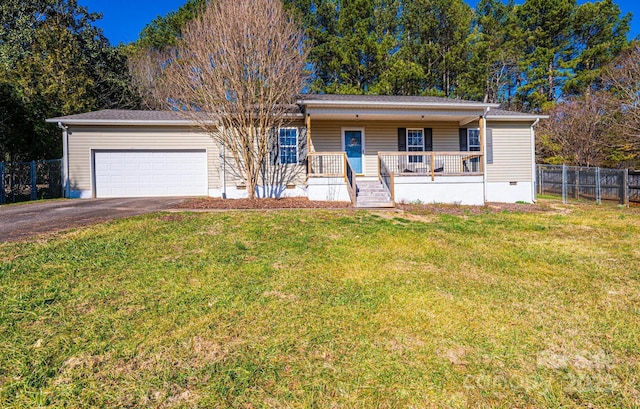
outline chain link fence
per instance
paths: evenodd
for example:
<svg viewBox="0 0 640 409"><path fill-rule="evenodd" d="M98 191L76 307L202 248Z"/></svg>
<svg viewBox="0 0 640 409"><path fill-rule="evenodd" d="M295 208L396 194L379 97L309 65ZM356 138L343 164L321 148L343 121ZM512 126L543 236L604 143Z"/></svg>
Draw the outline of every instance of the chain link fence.
<svg viewBox="0 0 640 409"><path fill-rule="evenodd" d="M623 169L611 169L595 167L583 167L560 165L537 165L536 189L538 194L547 194L560 195L564 203L583 201L594 201L600 205L603 201L616 202L624 205L632 203L640 204L640 172Z"/></svg>
<svg viewBox="0 0 640 409"><path fill-rule="evenodd" d="M56 160L47 160L27 162L0 162L0 204L11 203L42 199L58 198L63 197L62 180L62 159Z"/></svg>
<svg viewBox="0 0 640 409"><path fill-rule="evenodd" d="M640 205L640 171L636 170L632 171L629 171L628 189L629 193L629 201L631 204Z"/></svg>

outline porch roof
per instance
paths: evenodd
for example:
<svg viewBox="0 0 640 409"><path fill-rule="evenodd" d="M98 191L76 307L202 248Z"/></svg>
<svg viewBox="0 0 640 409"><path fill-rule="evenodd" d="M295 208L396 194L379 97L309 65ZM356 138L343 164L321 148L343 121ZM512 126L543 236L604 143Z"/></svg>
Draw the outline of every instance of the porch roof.
<svg viewBox="0 0 640 409"><path fill-rule="evenodd" d="M441 97L425 96L407 96L385 95L348 95L326 94L306 94L301 96L299 103L308 107L321 106L365 106L376 107L427 108L474 109L484 109L485 107L498 108L499 104L486 103Z"/></svg>
<svg viewBox="0 0 640 409"><path fill-rule="evenodd" d="M305 113L315 119L338 120L380 120L457 122L461 127L485 115L488 120L533 122L546 116L535 115L498 109L499 104L486 103L449 98L425 96L352 95L310 94L300 96L299 104L305 108Z"/></svg>

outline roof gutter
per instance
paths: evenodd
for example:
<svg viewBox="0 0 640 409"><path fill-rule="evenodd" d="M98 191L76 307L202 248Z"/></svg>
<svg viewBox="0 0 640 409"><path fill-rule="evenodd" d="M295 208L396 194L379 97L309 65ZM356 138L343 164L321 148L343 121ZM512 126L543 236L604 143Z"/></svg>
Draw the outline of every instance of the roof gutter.
<svg viewBox="0 0 640 409"><path fill-rule="evenodd" d="M488 119L494 121L500 121L519 120L517 121L526 120L532 120L536 122L536 123L540 121L539 120L548 118L548 116L538 116L516 115L496 115L494 116L489 116Z"/></svg>
<svg viewBox="0 0 640 409"><path fill-rule="evenodd" d="M469 102L461 103L419 102L394 102L372 101L347 101L313 100L301 100L297 103L307 106L362 106L385 107L399 107L404 108L411 107L426 108L430 107L437 108L449 108L453 109L470 108L478 109L479 108L498 108L500 104L490 104L468 103Z"/></svg>
<svg viewBox="0 0 640 409"><path fill-rule="evenodd" d="M45 121L49 123L63 123L67 125L92 125L115 126L123 126L127 125L132 126L198 126L204 122L201 122L189 120L121 120L111 119L107 120L103 119L85 119L63 118L52 118ZM300 114L289 114L288 116L295 119L304 118L304 115ZM210 125L219 125L219 122L208 120L203 123Z"/></svg>
<svg viewBox="0 0 640 409"><path fill-rule="evenodd" d="M67 125L112 125L116 126L121 125L134 125L138 126L151 125L167 126L192 125L196 125L198 122L183 120L100 120L94 119L52 118L45 121L51 123L63 123ZM209 124L215 124L212 120Z"/></svg>

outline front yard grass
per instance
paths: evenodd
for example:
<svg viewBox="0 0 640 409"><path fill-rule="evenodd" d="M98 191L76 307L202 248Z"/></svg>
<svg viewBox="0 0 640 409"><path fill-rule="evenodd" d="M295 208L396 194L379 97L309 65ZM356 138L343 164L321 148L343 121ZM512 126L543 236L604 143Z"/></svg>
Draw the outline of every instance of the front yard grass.
<svg viewBox="0 0 640 409"><path fill-rule="evenodd" d="M0 244L0 407L194 407L283 408L287 407L350 408L453 407L639 407L640 398L640 212L636 209L588 206L558 206L554 210L536 213L446 214L316 210L203 213L163 213L116 221L28 242Z"/></svg>

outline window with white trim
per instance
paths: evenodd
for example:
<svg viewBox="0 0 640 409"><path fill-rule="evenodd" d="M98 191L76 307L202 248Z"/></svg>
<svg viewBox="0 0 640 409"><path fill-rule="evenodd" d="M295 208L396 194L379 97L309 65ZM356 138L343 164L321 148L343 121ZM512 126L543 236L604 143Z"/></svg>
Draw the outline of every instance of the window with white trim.
<svg viewBox="0 0 640 409"><path fill-rule="evenodd" d="M298 164L298 128L290 127L292 128L279 128L279 137L278 141L279 145L279 158L280 164Z"/></svg>
<svg viewBox="0 0 640 409"><path fill-rule="evenodd" d="M467 150L471 152L477 152L481 150L480 141L480 129L467 129ZM477 172L480 170L480 157L475 157L467 161L468 163L464 165L468 171Z"/></svg>
<svg viewBox="0 0 640 409"><path fill-rule="evenodd" d="M467 147L468 151L480 151L480 130L478 129L468 129L467 132Z"/></svg>
<svg viewBox="0 0 640 409"><path fill-rule="evenodd" d="M407 132L407 142L406 144L407 152L424 152L425 148L424 139L424 134L423 129L412 129L408 128L406 132ZM424 157L420 156L409 156L409 162L412 163L422 162Z"/></svg>

